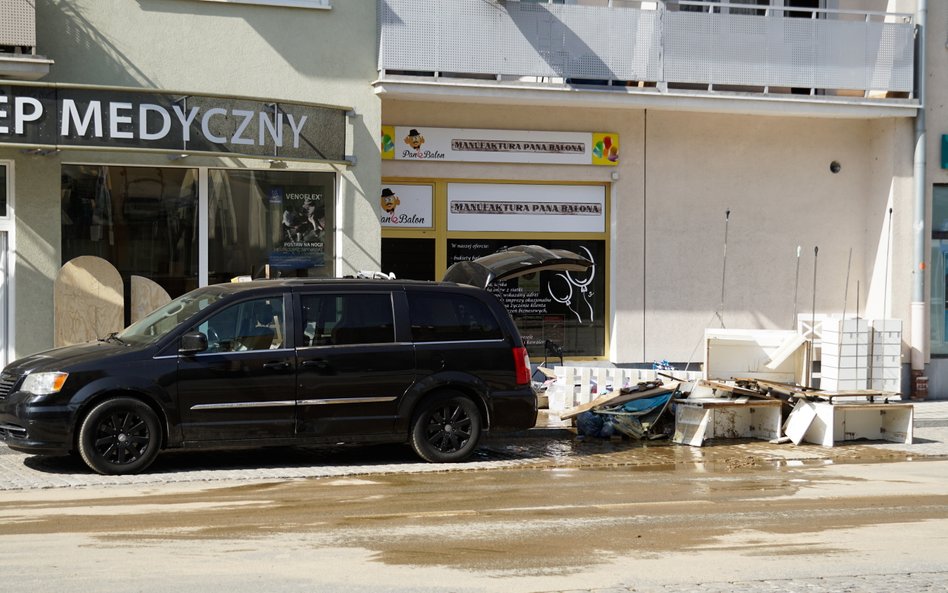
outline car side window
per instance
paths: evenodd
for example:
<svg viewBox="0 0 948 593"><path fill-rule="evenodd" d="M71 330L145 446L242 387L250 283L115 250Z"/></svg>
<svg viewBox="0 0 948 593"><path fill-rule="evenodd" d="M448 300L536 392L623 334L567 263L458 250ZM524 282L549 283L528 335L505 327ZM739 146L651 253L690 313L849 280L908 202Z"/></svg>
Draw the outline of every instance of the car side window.
<svg viewBox="0 0 948 593"><path fill-rule="evenodd" d="M387 343L394 343L394 319L391 295L387 293L374 293L370 294L318 294L301 296L303 344L312 346Z"/></svg>
<svg viewBox="0 0 948 593"><path fill-rule="evenodd" d="M282 297L270 297L237 303L226 308L204 321L194 329L205 334L208 339L208 352L234 352L283 348L285 341L284 311Z"/></svg>
<svg viewBox="0 0 948 593"><path fill-rule="evenodd" d="M416 342L459 341L498 339L502 338L502 331L496 319L486 304L470 295L415 292L408 292L412 339Z"/></svg>

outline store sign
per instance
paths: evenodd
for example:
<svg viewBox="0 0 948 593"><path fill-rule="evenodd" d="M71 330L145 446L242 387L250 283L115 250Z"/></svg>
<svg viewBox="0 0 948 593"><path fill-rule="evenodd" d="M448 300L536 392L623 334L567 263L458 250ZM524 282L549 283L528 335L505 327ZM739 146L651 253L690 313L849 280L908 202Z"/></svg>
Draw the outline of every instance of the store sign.
<svg viewBox="0 0 948 593"><path fill-rule="evenodd" d="M431 185L415 185L383 184L380 199L381 214L380 221L383 228L401 228L405 227L418 228L431 228L433 224L432 210L433 194L433 189Z"/></svg>
<svg viewBox="0 0 948 593"><path fill-rule="evenodd" d="M277 158L340 161L344 160L346 117L344 109L319 106L193 95L175 95L147 91L7 85L0 85L0 143L54 147L123 148L220 153Z"/></svg>
<svg viewBox="0 0 948 593"><path fill-rule="evenodd" d="M467 183L448 183L448 231L502 231L527 232L538 231L568 233L573 232L605 232L605 188L600 185L546 185Z"/></svg>
<svg viewBox="0 0 948 593"><path fill-rule="evenodd" d="M391 160L485 162L541 164L617 165L619 160L619 138L617 134L605 133L526 131L383 126L381 140L382 158Z"/></svg>

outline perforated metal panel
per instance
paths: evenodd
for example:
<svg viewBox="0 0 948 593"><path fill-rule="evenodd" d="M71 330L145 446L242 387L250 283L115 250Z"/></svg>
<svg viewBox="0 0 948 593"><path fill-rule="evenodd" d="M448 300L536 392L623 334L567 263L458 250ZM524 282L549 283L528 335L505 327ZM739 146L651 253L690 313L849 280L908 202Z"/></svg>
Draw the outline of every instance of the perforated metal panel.
<svg viewBox="0 0 948 593"><path fill-rule="evenodd" d="M0 45L7 46L21 46L33 48L36 42L35 23L35 0L0 0Z"/></svg>
<svg viewBox="0 0 948 593"><path fill-rule="evenodd" d="M766 15L670 11L660 2L655 9L535 3L495 0L451 0L434 5L428 0L379 0L380 36L380 69L517 77L569 79L575 81L645 81L710 85L912 91L914 56L912 23L870 22L864 19L792 18L778 10Z"/></svg>

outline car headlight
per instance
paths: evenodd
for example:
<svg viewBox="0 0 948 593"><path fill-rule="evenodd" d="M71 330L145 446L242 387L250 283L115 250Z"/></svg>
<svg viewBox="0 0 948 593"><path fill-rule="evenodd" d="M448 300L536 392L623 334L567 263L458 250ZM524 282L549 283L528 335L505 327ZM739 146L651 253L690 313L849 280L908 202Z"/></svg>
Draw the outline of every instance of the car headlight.
<svg viewBox="0 0 948 593"><path fill-rule="evenodd" d="M28 374L20 390L38 395L44 395L58 393L62 388L68 376L68 373L62 372L41 372Z"/></svg>

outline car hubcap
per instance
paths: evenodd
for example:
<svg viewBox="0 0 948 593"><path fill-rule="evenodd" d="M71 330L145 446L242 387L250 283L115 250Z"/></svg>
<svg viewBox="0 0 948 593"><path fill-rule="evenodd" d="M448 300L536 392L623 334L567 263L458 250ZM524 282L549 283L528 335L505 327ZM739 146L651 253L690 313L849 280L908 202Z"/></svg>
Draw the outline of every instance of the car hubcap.
<svg viewBox="0 0 948 593"><path fill-rule="evenodd" d="M457 451L466 445L471 437L472 420L461 405L450 405L434 410L430 415L427 430L427 441L442 453L449 453Z"/></svg>
<svg viewBox="0 0 948 593"><path fill-rule="evenodd" d="M142 417L133 412L117 412L105 418L98 424L94 444L94 449L99 456L110 463L120 465L131 463L141 458L150 443L150 435L147 424Z"/></svg>

